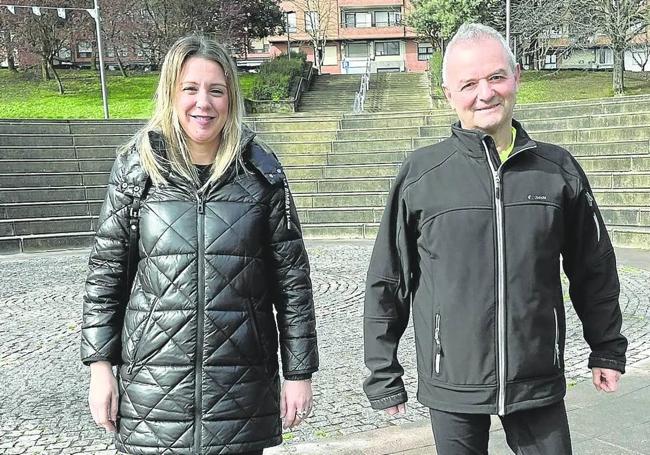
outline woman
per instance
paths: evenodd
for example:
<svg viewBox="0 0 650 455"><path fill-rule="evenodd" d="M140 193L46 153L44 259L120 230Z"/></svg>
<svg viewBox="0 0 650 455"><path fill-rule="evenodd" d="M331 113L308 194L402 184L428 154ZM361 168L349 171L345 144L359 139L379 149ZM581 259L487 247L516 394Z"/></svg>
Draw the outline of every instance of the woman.
<svg viewBox="0 0 650 455"><path fill-rule="evenodd" d="M261 454L264 448L281 443L281 427L297 426L308 414L312 404L311 375L318 367L315 321L308 262L296 213L282 168L274 155L266 151L242 125L243 106L235 67L224 48L204 37L191 36L176 41L165 58L157 91L155 115L119 154L112 171L89 262L82 328L82 361L91 367L89 402L94 421L108 431L116 431L116 448L130 454ZM285 382L280 392L277 352L278 334ZM135 261L130 261L129 244L137 246ZM137 264L132 286L128 262ZM113 374L111 366L117 366L117 377Z"/></svg>

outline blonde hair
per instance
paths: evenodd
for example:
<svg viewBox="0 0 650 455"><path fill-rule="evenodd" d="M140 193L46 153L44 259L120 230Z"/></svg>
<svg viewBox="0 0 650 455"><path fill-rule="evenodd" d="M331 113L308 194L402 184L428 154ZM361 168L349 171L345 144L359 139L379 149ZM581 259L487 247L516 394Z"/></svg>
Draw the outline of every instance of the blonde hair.
<svg viewBox="0 0 650 455"><path fill-rule="evenodd" d="M174 103L178 83L184 63L191 57L199 57L218 63L225 73L228 97L228 116L221 134L221 140L211 171L211 175L206 185L222 176L233 162L241 163L240 145L242 133L244 107L237 77L236 67L225 48L213 40L201 35L190 35L180 39L173 44L166 55L161 69L160 78L154 99L154 111L151 118L144 127L137 132L131 140L119 150L123 153L135 147L140 156L141 164L156 186L165 182L161 160L156 154L149 139L149 133L154 132L160 134L165 143L166 159L171 165L171 169L185 178L198 184L199 180L196 168L192 162L185 133L179 121L179 113L175 112Z"/></svg>

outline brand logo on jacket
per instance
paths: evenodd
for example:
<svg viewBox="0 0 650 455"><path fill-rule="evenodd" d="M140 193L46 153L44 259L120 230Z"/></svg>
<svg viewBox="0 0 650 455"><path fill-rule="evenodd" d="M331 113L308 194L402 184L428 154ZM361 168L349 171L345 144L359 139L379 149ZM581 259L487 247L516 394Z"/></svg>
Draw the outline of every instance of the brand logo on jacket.
<svg viewBox="0 0 650 455"><path fill-rule="evenodd" d="M548 199L546 195L535 195L529 194L527 197L528 200L533 201L545 201Z"/></svg>

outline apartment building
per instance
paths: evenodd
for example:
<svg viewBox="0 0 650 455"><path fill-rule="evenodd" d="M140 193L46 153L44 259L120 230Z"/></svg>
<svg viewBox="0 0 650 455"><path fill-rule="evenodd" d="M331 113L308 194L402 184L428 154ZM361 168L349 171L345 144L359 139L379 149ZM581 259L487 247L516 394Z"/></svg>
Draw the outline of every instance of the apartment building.
<svg viewBox="0 0 650 455"><path fill-rule="evenodd" d="M268 37L270 56L286 53L288 49L304 52L310 61L314 61L314 47L322 62L321 73L348 74L363 73L368 65L371 73L384 72L422 72L427 69L428 61L433 51L430 43L418 41L415 31L405 25L403 19L412 7L410 0L294 0L280 2L285 15L287 34ZM314 36L319 42L314 46Z"/></svg>

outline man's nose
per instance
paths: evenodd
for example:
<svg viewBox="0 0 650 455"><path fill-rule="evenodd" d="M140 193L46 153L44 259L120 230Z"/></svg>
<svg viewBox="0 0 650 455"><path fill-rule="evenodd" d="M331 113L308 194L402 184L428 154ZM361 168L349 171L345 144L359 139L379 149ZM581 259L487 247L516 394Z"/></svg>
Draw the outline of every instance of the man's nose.
<svg viewBox="0 0 650 455"><path fill-rule="evenodd" d="M477 87L479 99L487 101L493 97L494 92L492 87L490 83L487 79L480 79L478 82L478 87Z"/></svg>

